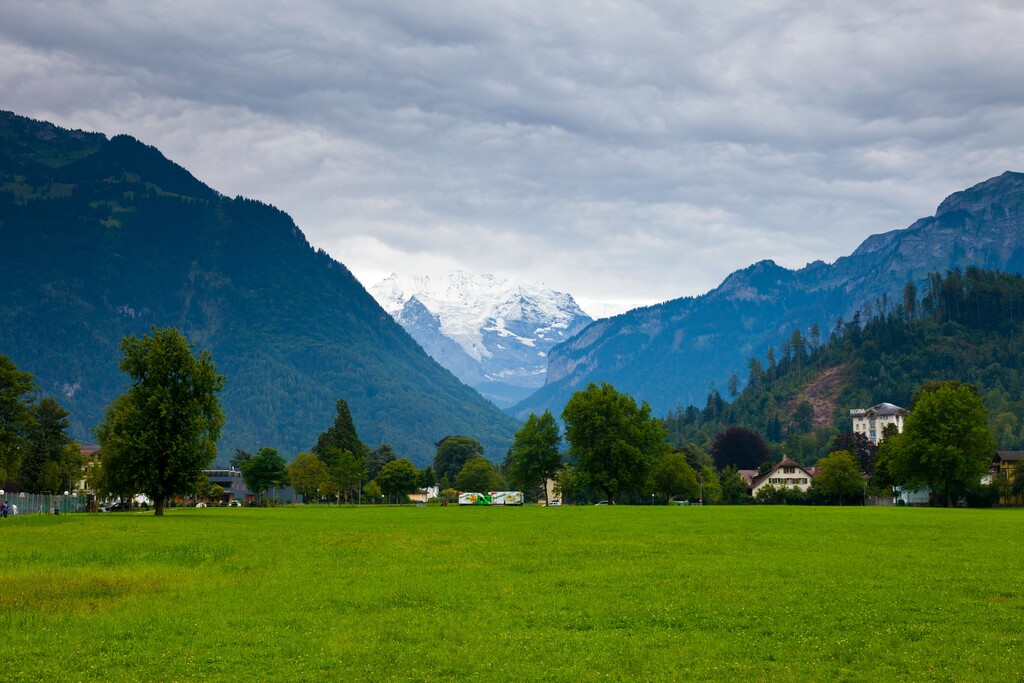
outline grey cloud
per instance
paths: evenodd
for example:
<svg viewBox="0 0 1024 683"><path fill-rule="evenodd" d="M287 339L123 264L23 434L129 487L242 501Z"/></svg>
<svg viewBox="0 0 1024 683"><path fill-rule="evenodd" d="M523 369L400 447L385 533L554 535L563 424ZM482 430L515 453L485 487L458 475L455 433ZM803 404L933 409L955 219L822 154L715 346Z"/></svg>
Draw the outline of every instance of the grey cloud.
<svg viewBox="0 0 1024 683"><path fill-rule="evenodd" d="M275 4L186 2L167 5L113 1L96 3L43 1L0 5L0 106L72 126L131 133L157 146L222 192L259 197L291 213L313 242L334 254L358 275L445 266L518 273L584 297L652 301L707 290L737 268L767 257L791 267L848 253L868 234L905 226L934 207L947 193L1022 164L1024 96L1023 12L1010 2L897 2L627 3L322 1Z"/></svg>

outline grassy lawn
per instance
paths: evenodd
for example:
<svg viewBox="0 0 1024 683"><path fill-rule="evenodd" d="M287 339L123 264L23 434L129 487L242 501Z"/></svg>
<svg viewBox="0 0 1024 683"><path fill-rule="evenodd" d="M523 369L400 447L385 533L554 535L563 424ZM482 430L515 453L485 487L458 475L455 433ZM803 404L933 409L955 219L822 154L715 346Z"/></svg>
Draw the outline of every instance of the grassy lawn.
<svg viewBox="0 0 1024 683"><path fill-rule="evenodd" d="M1019 680L1024 666L1024 511L774 507L585 507L498 509L367 507L173 510L163 519L137 514L22 516L0 520L0 676L5 680L439 680L483 678L490 680Z"/></svg>

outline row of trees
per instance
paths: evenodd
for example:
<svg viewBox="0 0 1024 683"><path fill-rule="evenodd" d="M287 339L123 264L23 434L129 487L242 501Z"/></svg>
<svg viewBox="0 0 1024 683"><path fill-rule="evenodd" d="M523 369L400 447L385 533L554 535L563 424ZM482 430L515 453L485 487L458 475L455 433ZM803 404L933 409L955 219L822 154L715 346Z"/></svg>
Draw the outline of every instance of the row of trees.
<svg viewBox="0 0 1024 683"><path fill-rule="evenodd" d="M312 449L289 464L272 448L262 448L254 455L238 451L235 461L253 492L290 483L309 500L334 493L340 499L389 497L399 500L416 488L438 482L449 496L455 490L491 490L511 486L537 492L552 475L565 498L587 498L597 492L610 503L658 495L738 502L747 486L737 470L771 463L768 447L751 430L727 429L713 442L711 458L695 445L674 449L667 443L664 422L652 416L650 407L602 382L575 393L562 411L569 461L563 464L558 426L550 412L531 416L517 434L500 470L484 458L480 442L465 436L449 436L438 443L433 466L420 471L385 444L372 451L357 436L347 404L339 399L335 423L320 436ZM201 471L212 464L216 454L215 445L224 421L217 396L227 380L217 373L208 352L193 353L193 348L176 329L154 329L150 336L125 338L121 366L131 379L130 388L109 406L97 430L103 458L92 476L98 490L127 497L141 491L153 499L157 516L172 496L202 491L205 481ZM878 454L864 453L857 438L821 461L822 471L847 472L847 460L876 484L928 485L950 502L986 468L996 445L986 425L987 413L977 390L955 382L926 386L917 394L905 434L889 436ZM66 414L45 399L36 405L27 399L32 381L8 361L0 366L4 388L0 437L5 478L13 466L25 480L45 478L73 446L60 425ZM829 474L819 484L828 491ZM24 457L11 457L26 445Z"/></svg>
<svg viewBox="0 0 1024 683"><path fill-rule="evenodd" d="M610 504L624 494L633 501L657 494L666 497L700 498L706 502L738 503L750 501L746 481L738 471L745 468L765 473L773 466L772 452L760 436L747 428L733 427L721 432L713 441L710 456L694 443L674 450L666 443L663 423L650 416L649 407L616 390L610 384L592 385L572 396L563 413L570 463L560 463L558 426L549 412L532 416L517 434L505 464L512 483L534 490L545 478L556 475L559 489L566 498L586 498L588 490L598 490ZM863 435L846 432L835 437L830 455L817 460L818 473L810 493L767 487L759 492L759 502L861 502L868 492L890 496L893 486L931 489L939 502L949 505L978 494L996 448L983 399L975 387L954 381L927 383L916 392L902 434L891 428L877 450Z"/></svg>
<svg viewBox="0 0 1024 683"><path fill-rule="evenodd" d="M9 357L0 354L0 484L0 488L34 492L54 492L73 489L82 476L85 461L80 449L69 436L69 413L52 397L39 398L39 390L32 375L19 369Z"/></svg>

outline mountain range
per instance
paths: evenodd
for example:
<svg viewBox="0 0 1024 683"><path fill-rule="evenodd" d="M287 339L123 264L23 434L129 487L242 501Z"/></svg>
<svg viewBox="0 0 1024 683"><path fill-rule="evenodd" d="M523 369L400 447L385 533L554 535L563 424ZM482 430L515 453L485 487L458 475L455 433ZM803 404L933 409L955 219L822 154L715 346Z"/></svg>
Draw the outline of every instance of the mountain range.
<svg viewBox="0 0 1024 683"><path fill-rule="evenodd" d="M545 386L507 411L521 419L548 408L557 414L574 391L591 382L606 381L650 404L657 415L679 406L702 405L712 387L725 388L733 372L743 381L751 357L763 357L771 345L779 349L795 329L807 337L814 324L826 335L841 319L849 320L866 308L874 313L896 305L908 280L923 285L928 273L975 266L1015 273L1024 272L1024 174L1008 172L945 198L933 216L920 219L907 228L869 237L854 253L831 264L818 261L796 271L766 260L731 274L720 286L702 296L677 299L592 323L571 340L551 349Z"/></svg>
<svg viewBox="0 0 1024 683"><path fill-rule="evenodd" d="M766 260L734 273L714 290L590 323L569 296L526 284L461 274L410 284L393 277L376 294L420 341L419 345L337 260L311 246L288 215L259 201L222 195L135 138L71 131L2 111L0 121L0 349L70 410L74 437L88 443L104 409L122 389L127 379L117 368L121 338L172 325L209 352L228 381L222 397L228 420L220 445L224 460L236 448L274 447L289 455L312 447L318 433L333 423L335 400L346 398L360 436L371 445L387 442L419 465L431 461L437 440L454 433L478 438L491 458L502 457L519 424L426 355L444 347L464 365L451 367L474 386L530 391L539 383L546 353L547 371L542 387L507 410L519 419L549 407L558 413L573 391L592 381L606 381L652 405L656 415L689 404L703 405L711 387L727 387L734 372L743 384L749 360L781 347L796 329L814 342L813 325L823 338L840 323L895 307L908 280L922 284L929 273L976 266L1015 273L1024 271L1024 175L1008 172L946 198L934 214L906 228L870 237L851 256L790 271Z"/></svg>
<svg viewBox="0 0 1024 683"><path fill-rule="evenodd" d="M511 406L543 386L547 368L547 356L552 347L571 338L593 320L579 308L570 295L554 291L538 282L519 282L504 277L455 271L438 276L400 277L394 274L372 287L371 292L378 301L431 356L463 381L500 407Z"/></svg>
<svg viewBox="0 0 1024 683"><path fill-rule="evenodd" d="M109 138L0 112L0 333L0 350L70 411L73 436L88 444L105 407L123 390L128 378L118 370L120 340L128 334L145 335L153 326L176 326L191 342L208 351L228 383L221 396L227 420L219 446L222 463L238 448L275 447L288 457L313 446L318 434L334 422L336 399L346 398L360 437L371 446L386 442L419 465L432 461L436 442L453 433L481 440L489 457L502 457L518 424L430 358L364 289L343 264L311 246L287 213L255 200L224 197L152 148L124 134Z"/></svg>

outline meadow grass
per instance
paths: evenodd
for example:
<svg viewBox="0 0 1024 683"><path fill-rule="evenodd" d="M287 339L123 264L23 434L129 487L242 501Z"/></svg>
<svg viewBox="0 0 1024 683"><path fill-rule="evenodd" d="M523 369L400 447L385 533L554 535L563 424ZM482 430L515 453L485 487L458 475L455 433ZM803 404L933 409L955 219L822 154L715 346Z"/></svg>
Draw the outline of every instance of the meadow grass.
<svg viewBox="0 0 1024 683"><path fill-rule="evenodd" d="M1020 680L1024 665L1020 654L1024 625L1024 511L797 507L589 507L488 509L360 507L172 510L163 519L147 514L23 516L0 521L0 676L4 680L438 680L486 677L490 680Z"/></svg>

